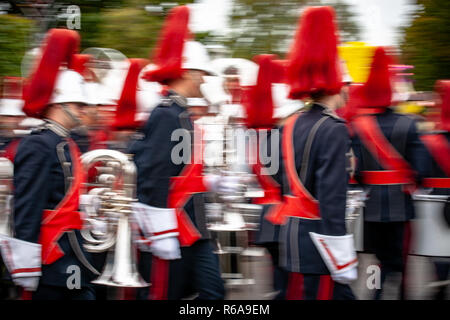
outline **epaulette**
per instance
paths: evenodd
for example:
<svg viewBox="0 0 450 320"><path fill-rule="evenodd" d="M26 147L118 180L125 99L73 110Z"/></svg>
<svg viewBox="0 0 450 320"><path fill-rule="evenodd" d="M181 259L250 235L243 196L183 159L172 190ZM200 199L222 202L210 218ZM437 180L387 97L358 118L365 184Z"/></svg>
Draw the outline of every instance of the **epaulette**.
<svg viewBox="0 0 450 320"><path fill-rule="evenodd" d="M41 125L37 126L39 127L32 128L30 134L35 134L43 132L43 131L48 129L45 125L45 124Z"/></svg>

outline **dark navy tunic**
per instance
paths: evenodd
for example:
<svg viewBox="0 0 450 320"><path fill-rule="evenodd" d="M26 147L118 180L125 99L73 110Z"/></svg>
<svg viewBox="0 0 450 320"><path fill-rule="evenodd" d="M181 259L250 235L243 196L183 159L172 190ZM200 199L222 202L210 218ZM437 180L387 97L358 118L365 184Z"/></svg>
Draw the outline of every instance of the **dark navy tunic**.
<svg viewBox="0 0 450 320"><path fill-rule="evenodd" d="M44 126L34 131L29 135L23 138L19 145L14 163L14 207L13 220L15 237L29 242L38 243L43 211L47 209L54 209L63 199L70 185L69 181L66 177L72 177L72 162L67 141L68 131L54 123L48 123ZM81 285L85 286L91 281L94 275L83 266L71 246L66 232L60 239L58 243L65 255L50 265L42 265L42 273L40 284L66 287L68 277L74 274L72 270L68 274L68 268L75 265L80 267ZM82 239L79 231L75 231L79 246L89 260L89 255L83 250ZM68 163L64 169L62 163Z"/></svg>
<svg viewBox="0 0 450 320"><path fill-rule="evenodd" d="M393 146L411 166L418 173L417 177L418 181L429 173L430 168L429 157L422 142L419 137L415 120L410 116L395 113L392 109L388 108L384 113L376 114L376 119L379 126L384 135ZM402 191L401 185L388 185L384 186L366 185L365 186L369 192L369 198L365 204L364 217L365 221L374 222L397 222L408 221L414 218L414 209L413 202L410 195ZM361 171L366 170L370 171L383 169L369 152L362 144L357 134L352 137L352 148L357 159L357 163L355 173L355 179L361 182Z"/></svg>
<svg viewBox="0 0 450 320"><path fill-rule="evenodd" d="M172 152L177 144L181 142L183 138L178 137L172 141L172 133L178 129L182 129L191 134L191 141L193 141L193 134L192 136L193 125L186 107L186 99L169 91L168 96L152 112L142 131L143 135L142 139L134 142L130 148L129 153L134 154L134 159L137 169L137 197L140 202L155 207L166 208L169 193L170 179L179 175L185 166L185 163L176 164L172 159ZM206 227L204 207L204 194L194 194L185 206L185 210L193 223L201 234L203 239L211 238ZM179 154L183 157L183 149Z"/></svg>
<svg viewBox="0 0 450 320"><path fill-rule="evenodd" d="M345 220L346 198L348 175L350 167L349 161L350 137L344 120L338 117L323 105L315 103L296 120L293 132L293 139L295 164L300 180L313 197L319 201L320 219L310 219L295 217L290 217L285 225L281 229L281 263L291 272L297 272L305 274L329 274L328 270L310 237L309 232L313 232L326 235L341 236L346 234ZM315 135L312 141L307 162L302 164L306 143L314 126L318 124L318 120L322 123L315 130ZM283 169L283 190L287 184L286 171Z"/></svg>

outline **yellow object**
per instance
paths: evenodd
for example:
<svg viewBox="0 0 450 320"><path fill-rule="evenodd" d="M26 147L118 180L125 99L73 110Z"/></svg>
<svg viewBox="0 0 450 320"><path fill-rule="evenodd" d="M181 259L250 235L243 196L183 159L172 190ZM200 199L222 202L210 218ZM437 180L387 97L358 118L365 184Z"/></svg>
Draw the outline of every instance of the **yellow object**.
<svg viewBox="0 0 450 320"><path fill-rule="evenodd" d="M354 82L360 82L358 83L366 82L370 68L370 66L374 52L376 48L375 46L369 46L362 42L348 42L338 47L338 51L340 56L345 62L352 78Z"/></svg>
<svg viewBox="0 0 450 320"><path fill-rule="evenodd" d="M402 102L404 103L400 103L396 108L396 111L401 113L410 114L420 114L425 110L424 106L422 106L414 102Z"/></svg>

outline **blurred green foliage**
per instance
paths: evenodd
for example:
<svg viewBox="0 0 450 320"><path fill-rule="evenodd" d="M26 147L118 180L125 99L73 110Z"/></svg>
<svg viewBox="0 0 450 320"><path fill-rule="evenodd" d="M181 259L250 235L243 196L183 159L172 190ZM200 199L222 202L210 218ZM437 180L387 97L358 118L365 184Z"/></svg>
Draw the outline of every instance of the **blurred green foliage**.
<svg viewBox="0 0 450 320"><path fill-rule="evenodd" d="M158 38L163 23L168 11L174 6L194 2L192 1L125 0L56 0L48 10L43 12L41 17L34 17L35 21L22 18L18 15L0 15L0 75L20 75L20 62L25 51L31 46L40 42L48 28L65 27L67 18L62 16L68 5L76 5L80 7L81 15L81 50L90 47L101 47L118 49L128 57L150 58ZM232 56L251 59L254 55L264 53L274 53L284 57L296 28L300 11L305 5L328 4L335 6L342 41L358 40L359 28L353 20L353 13L350 6L339 0L329 1L309 0L233 0L233 8L230 20L231 33L220 32L207 32L195 34L196 39L206 44L220 44L228 48Z"/></svg>
<svg viewBox="0 0 450 320"><path fill-rule="evenodd" d="M419 6L414 18L410 26L406 27L403 41L401 46L404 62L415 67L414 72L415 90L432 90L436 80L441 79L450 79L450 1L442 0L417 0Z"/></svg>
<svg viewBox="0 0 450 320"><path fill-rule="evenodd" d="M21 76L21 64L22 58L27 48L29 40L33 27L33 21L28 19L13 15L8 15L0 15L0 76Z"/></svg>
<svg viewBox="0 0 450 320"><path fill-rule="evenodd" d="M336 12L336 18L340 33L340 37L341 41L354 41L359 40L359 28L354 18L355 16L349 5L340 0L330 0L326 1L312 0L285 0L281 1L273 0L234 0L234 4L231 19L231 36L223 42L230 49L233 56L250 59L255 55L267 53L276 53L282 58L288 50L298 25L298 20L302 9L307 6L312 5L329 5L333 6Z"/></svg>

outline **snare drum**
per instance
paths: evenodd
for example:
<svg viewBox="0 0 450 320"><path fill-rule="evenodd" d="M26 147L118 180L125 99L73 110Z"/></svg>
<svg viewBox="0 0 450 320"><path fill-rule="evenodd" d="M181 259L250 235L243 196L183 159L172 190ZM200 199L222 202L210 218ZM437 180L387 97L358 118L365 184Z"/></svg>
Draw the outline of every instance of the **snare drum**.
<svg viewBox="0 0 450 320"><path fill-rule="evenodd" d="M445 207L449 205L449 196L441 195L413 195L414 203L416 214L416 218L411 222L412 230L412 241L410 254L437 257L450 257L450 228L444 217L445 211Z"/></svg>

